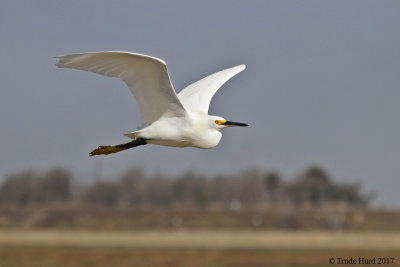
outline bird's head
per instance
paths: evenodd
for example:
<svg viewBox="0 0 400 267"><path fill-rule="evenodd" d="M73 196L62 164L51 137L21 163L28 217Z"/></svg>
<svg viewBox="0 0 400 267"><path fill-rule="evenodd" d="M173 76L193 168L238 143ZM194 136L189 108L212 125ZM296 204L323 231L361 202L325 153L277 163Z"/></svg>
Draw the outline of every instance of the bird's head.
<svg viewBox="0 0 400 267"><path fill-rule="evenodd" d="M220 129L228 127L237 126L243 127L247 127L249 126L248 124L236 122L228 121L225 119L221 117L215 116L209 116L211 117L211 121L210 122L212 127L218 129Z"/></svg>

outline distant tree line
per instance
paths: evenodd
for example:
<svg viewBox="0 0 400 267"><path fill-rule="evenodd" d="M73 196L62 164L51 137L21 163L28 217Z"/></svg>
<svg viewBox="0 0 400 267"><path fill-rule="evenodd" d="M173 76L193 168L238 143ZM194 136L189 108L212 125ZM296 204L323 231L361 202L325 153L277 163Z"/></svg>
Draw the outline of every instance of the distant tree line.
<svg viewBox="0 0 400 267"><path fill-rule="evenodd" d="M308 168L300 174L290 179L284 178L277 172L266 172L258 170L249 170L236 174L227 174L211 176L207 176L192 172L188 172L174 177L159 175L147 175L142 171L135 169L130 170L116 178L93 182L88 185L79 184L73 177L72 173L64 169L54 169L47 172L27 171L7 176L0 188L0 205L21 205L55 203L72 203L76 205L91 205L111 207L142 208L171 208L212 209L238 209L272 207L277 205L300 206L307 205L313 207L328 203L343 203L354 206L367 206L371 199L370 195L362 192L358 184L335 182L325 170L317 166L313 166Z"/></svg>
<svg viewBox="0 0 400 267"><path fill-rule="evenodd" d="M71 185L72 177L71 173L63 169L54 169L44 173L33 171L26 171L16 174L8 175L0 188L0 203L5 204L16 204L23 205L33 203L56 202L63 202L71 200Z"/></svg>

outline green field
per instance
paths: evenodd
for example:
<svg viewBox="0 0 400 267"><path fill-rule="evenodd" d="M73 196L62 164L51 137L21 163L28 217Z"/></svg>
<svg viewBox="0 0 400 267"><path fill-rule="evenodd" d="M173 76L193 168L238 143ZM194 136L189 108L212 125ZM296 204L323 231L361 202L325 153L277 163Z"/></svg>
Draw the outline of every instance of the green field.
<svg viewBox="0 0 400 267"><path fill-rule="evenodd" d="M123 232L57 231L14 231L0 231L0 266L62 266L196 266L329 266L355 266L343 264L329 264L328 259L347 258L354 257L357 261L359 257L372 258L387 257L394 258L394 263L385 265L396 266L400 265L400 232L336 232L314 231L191 231L157 231ZM376 263L366 266L381 266Z"/></svg>

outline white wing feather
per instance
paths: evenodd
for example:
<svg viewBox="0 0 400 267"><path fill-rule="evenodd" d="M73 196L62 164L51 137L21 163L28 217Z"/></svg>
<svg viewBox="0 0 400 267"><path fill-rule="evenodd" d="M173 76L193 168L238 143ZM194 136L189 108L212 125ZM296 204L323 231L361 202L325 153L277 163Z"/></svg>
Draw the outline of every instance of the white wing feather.
<svg viewBox="0 0 400 267"><path fill-rule="evenodd" d="M203 113L208 114L209 105L213 96L221 86L234 76L245 69L246 65L238 65L238 66L227 69L217 72L202 79L192 84L185 88L178 94L178 98L186 109L190 111Z"/></svg>
<svg viewBox="0 0 400 267"><path fill-rule="evenodd" d="M100 52L66 55L57 57L60 61L55 65L62 68L70 68L88 71L108 76L120 78L126 83L135 97L140 109L144 122L148 125L152 123L162 116L169 113L174 116L184 116L185 110L177 96L170 80L166 64L163 60L144 55L125 52L110 51L108 52Z"/></svg>

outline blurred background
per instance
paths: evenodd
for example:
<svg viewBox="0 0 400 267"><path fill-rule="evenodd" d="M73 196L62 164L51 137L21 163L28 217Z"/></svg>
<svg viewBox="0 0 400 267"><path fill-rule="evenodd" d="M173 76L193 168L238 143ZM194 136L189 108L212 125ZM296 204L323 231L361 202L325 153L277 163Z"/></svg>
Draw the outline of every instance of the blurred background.
<svg viewBox="0 0 400 267"><path fill-rule="evenodd" d="M195 3L180 1L1 1L0 18L0 266L204 266L330 266L328 259L342 257L392 257L400 265L400 194L400 163L399 85L400 59L400 2L394 1L206 1ZM240 64L247 64L247 69L225 84L212 100L209 113L249 124L250 128L225 130L220 145L210 150L169 148L149 145L103 157L89 157L88 153L99 145L118 144L129 140L122 135L142 126L139 110L132 95L122 82L90 73L56 68L54 55L106 50L128 51L154 56L166 61L176 91L214 72Z"/></svg>

